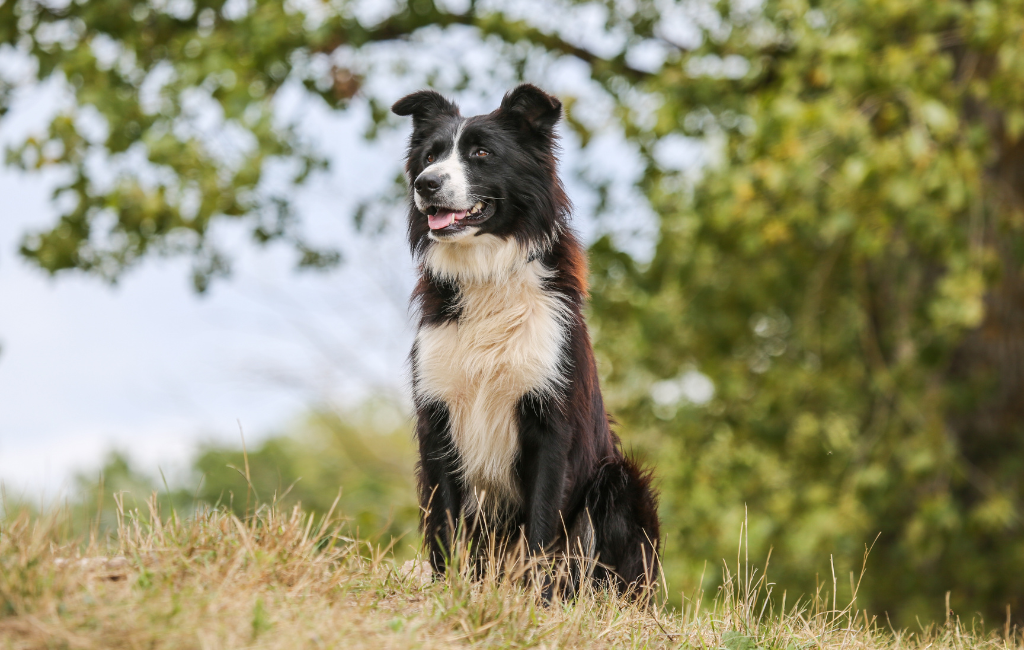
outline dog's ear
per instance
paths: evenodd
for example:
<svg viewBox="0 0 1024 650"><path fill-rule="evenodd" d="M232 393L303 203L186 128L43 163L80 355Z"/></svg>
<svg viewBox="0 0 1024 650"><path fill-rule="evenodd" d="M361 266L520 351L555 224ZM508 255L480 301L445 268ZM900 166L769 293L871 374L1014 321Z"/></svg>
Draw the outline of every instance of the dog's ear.
<svg viewBox="0 0 1024 650"><path fill-rule="evenodd" d="M413 116L414 126L418 126L424 122L442 115L460 116L458 107L440 94L432 90L421 90L408 95L393 104L391 111L400 116Z"/></svg>
<svg viewBox="0 0 1024 650"><path fill-rule="evenodd" d="M562 104L558 99L546 93L537 87L530 84L521 84L505 95L499 109L501 116L505 119L513 123L522 130L528 130L546 136L551 134L562 113Z"/></svg>

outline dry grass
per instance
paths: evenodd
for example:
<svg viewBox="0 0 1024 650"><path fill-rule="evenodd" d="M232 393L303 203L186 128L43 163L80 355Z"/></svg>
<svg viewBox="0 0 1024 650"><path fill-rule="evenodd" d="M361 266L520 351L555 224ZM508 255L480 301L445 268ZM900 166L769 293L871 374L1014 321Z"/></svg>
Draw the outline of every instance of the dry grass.
<svg viewBox="0 0 1024 650"><path fill-rule="evenodd" d="M347 537L344 524L330 519L264 507L245 521L221 510L205 511L188 519L158 517L156 513L122 513L116 541L108 543L70 541L58 514L41 520L22 514L0 522L0 648L417 648L486 647L674 648L744 650L908 650L1021 649L1020 638L965 631L954 616L946 625L915 633L895 632L857 609L855 602L841 610L825 594L777 612L763 573L740 561L712 603L689 598L682 612L630 605L601 590L587 589L573 602L542 605L533 588L498 578L474 580L455 570L445 581L432 581L417 569L397 567L388 549Z"/></svg>

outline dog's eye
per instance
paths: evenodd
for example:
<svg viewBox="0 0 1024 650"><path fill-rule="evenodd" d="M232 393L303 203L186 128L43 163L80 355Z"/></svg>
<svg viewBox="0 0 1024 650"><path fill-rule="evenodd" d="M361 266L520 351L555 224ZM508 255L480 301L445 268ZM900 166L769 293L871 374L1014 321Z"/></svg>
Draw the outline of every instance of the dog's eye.
<svg viewBox="0 0 1024 650"><path fill-rule="evenodd" d="M426 158L427 163L430 164L434 162L436 157L432 154L428 154Z"/></svg>
<svg viewBox="0 0 1024 650"><path fill-rule="evenodd" d="M480 148L482 149L478 149L472 154L476 157L485 157L489 155L490 155L488 151L484 149Z"/></svg>

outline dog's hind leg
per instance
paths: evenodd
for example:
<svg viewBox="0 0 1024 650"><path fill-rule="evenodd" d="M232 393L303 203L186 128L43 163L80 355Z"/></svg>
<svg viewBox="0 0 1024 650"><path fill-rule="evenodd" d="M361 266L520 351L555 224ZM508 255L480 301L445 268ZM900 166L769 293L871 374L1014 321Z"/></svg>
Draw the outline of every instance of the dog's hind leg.
<svg viewBox="0 0 1024 650"><path fill-rule="evenodd" d="M597 562L593 572L594 579L612 581L620 592L638 598L654 586L658 575L658 558L659 526L657 514L657 496L651 484L652 478L649 472L643 470L635 460L625 457L619 457L606 462L596 473L587 492L586 507L589 512L594 534L594 552Z"/></svg>

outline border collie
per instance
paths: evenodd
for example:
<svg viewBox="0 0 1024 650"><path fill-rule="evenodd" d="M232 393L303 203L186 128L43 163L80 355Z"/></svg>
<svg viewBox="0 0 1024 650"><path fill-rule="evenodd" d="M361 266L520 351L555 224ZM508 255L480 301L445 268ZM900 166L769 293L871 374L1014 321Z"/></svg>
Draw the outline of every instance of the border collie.
<svg viewBox="0 0 1024 650"><path fill-rule="evenodd" d="M410 196L407 235L421 274L412 298L420 321L410 358L419 450L418 483L425 543L434 572L443 573L458 522L480 520L507 540L522 537L533 555L578 549L591 561L595 579L613 582L621 592L643 590L654 584L659 525L651 474L622 452L604 409L592 348L582 312L587 295L587 264L584 250L568 224L571 206L557 173L557 125L562 103L534 86L523 84L509 92L494 113L464 119L456 105L432 90L413 93L393 104L393 113L414 118L406 164Z"/></svg>

